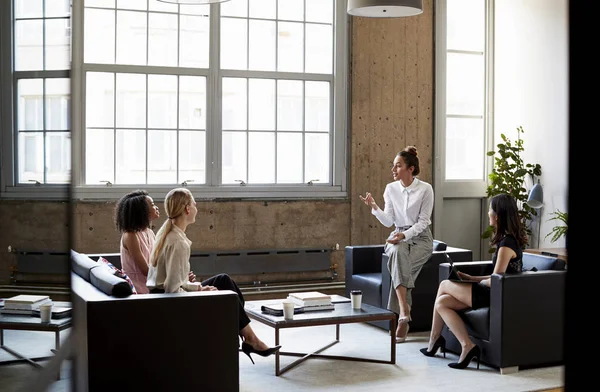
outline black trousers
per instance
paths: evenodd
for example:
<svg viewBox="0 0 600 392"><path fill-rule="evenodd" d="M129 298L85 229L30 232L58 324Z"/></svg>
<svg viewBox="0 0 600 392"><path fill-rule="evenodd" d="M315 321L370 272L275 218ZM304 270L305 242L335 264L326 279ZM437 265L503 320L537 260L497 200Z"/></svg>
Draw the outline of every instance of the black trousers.
<svg viewBox="0 0 600 392"><path fill-rule="evenodd" d="M241 291L235 282L231 279L229 275L225 274L219 274L205 280L201 282L202 286L213 286L220 290L231 290L237 293L239 301L238 302L239 324L239 330L241 331L244 327L250 323L250 320L244 309L245 300Z"/></svg>

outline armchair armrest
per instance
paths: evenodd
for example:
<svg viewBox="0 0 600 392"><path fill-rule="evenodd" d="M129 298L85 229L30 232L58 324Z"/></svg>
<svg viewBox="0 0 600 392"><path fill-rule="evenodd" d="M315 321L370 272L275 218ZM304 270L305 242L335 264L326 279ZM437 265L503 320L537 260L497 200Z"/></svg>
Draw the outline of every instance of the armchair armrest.
<svg viewBox="0 0 600 392"><path fill-rule="evenodd" d="M381 272L381 256L384 251L384 245L366 245L362 246L345 246L345 275L348 277L354 274L366 273Z"/></svg>
<svg viewBox="0 0 600 392"><path fill-rule="evenodd" d="M493 272L493 266L492 261L470 261L468 262L453 262L456 269L460 271L474 276L489 275ZM439 281L445 280L450 276L451 268L449 263L441 263L439 266Z"/></svg>
<svg viewBox="0 0 600 392"><path fill-rule="evenodd" d="M513 363L519 363L525 366L529 363L534 363L542 358L549 363L562 361L563 355L563 349L566 275L567 271L549 270L548 271L526 272L515 274L491 274L490 333L490 340L497 340L500 347L504 347L502 354L502 366L509 366ZM513 341L510 345L502 343Z"/></svg>

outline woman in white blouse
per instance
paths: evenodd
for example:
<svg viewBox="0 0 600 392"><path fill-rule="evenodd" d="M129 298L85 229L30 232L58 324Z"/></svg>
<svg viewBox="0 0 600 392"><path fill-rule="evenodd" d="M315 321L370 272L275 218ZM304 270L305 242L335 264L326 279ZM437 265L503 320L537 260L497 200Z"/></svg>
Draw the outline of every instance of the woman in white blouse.
<svg viewBox="0 0 600 392"><path fill-rule="evenodd" d="M384 201L384 210L380 209L376 203L371 193L367 192L364 197L360 194L360 199L367 205L371 207L372 214L386 227L396 226L385 243L385 253L389 256L388 267L391 277L394 290L390 290L388 308L399 315L398 324L396 332L396 342L400 343L405 341L408 334L410 317L410 307L412 303L411 291L415 286L415 281L422 268L433 252L433 238L430 228L434 197L432 185L415 177L420 173L418 153L415 146L407 146L404 150L399 152L393 161L392 172L394 181L387 184L383 195Z"/></svg>
<svg viewBox="0 0 600 392"><path fill-rule="evenodd" d="M264 357L271 355L277 351L281 346L269 347L257 337L250 325L250 320L244 309L244 298L237 284L226 274L220 274L212 277L202 282L197 282L194 275L190 270L191 241L187 237L185 233L187 226L195 222L196 216L198 211L192 194L187 188L177 188L170 191L165 198L165 208L168 218L157 233L155 245L151 254L148 276L146 284L151 293L170 293L192 291L232 290L238 294L239 302L239 333L243 340L242 351L254 362L250 354L255 353Z"/></svg>

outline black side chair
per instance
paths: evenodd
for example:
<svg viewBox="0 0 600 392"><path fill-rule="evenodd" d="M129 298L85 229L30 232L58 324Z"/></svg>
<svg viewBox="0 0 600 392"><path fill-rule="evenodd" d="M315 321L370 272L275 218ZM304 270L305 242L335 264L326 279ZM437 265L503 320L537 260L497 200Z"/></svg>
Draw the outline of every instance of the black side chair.
<svg viewBox="0 0 600 392"><path fill-rule="evenodd" d="M468 309L458 313L465 322L471 340L481 348L481 362L500 370L501 374L515 373L521 368L532 368L559 365L563 363L563 345L564 341L566 265L564 261L555 257L527 253L523 253L523 272L515 274L491 274L491 304L489 308ZM474 275L489 275L493 272L491 261L455 262L455 267L460 271ZM446 349L460 355L461 345L445 325L442 334L446 340ZM439 277L440 281L450 276L450 264L444 263L439 266Z"/></svg>
<svg viewBox="0 0 600 392"><path fill-rule="evenodd" d="M348 297L350 290L357 289L362 290L364 303L381 308L386 309L391 285L391 278L387 269L388 258L384 251L384 245L364 245L360 246L345 246L345 290ZM472 261L472 251L460 248L449 247L445 242L434 240L434 251L431 257L424 265L415 283L415 287L412 291L413 302L411 312L412 320L410 324L410 331L421 331L430 329L434 303L439 281L439 264L446 262L445 253L449 253L454 261ZM372 322L370 323L384 329L389 329L389 322Z"/></svg>

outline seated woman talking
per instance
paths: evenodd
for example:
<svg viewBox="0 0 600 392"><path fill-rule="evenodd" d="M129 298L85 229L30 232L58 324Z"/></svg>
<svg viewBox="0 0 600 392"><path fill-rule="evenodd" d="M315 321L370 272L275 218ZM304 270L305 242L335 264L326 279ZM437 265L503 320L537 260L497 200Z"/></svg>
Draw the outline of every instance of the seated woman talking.
<svg viewBox="0 0 600 392"><path fill-rule="evenodd" d="M167 219L157 233L155 245L151 254L148 278L146 284L151 293L170 293L190 291L232 290L237 293L239 300L239 334L243 340L242 350L250 359L254 363L250 353L255 353L264 357L271 355L279 350L281 346L269 347L257 337L250 325L250 320L244 309L244 298L237 284L226 274L220 274L212 277L200 283L195 280L195 275L191 274L189 261L191 252L191 242L185 234L186 228L196 220L197 210L196 203L191 192L185 188L177 188L170 191L167 195L164 202Z"/></svg>
<svg viewBox="0 0 600 392"><path fill-rule="evenodd" d="M425 356L433 357L440 347L445 357L445 339L441 334L444 322L461 345L461 354L458 362L448 364L451 368L460 369L466 368L472 359L477 358L477 368L479 368L480 348L472 342L463 321L457 312L469 308L476 309L490 306L490 294L491 276L472 276L458 271L459 276L464 280L469 280L477 282L461 282L446 280L440 282L434 307L431 333L428 347L420 350ZM516 200L508 194L498 194L491 199L488 215L490 224L495 230L490 244L496 247L492 260L494 274L522 272L522 257L523 249L528 242L527 236L519 215Z"/></svg>

